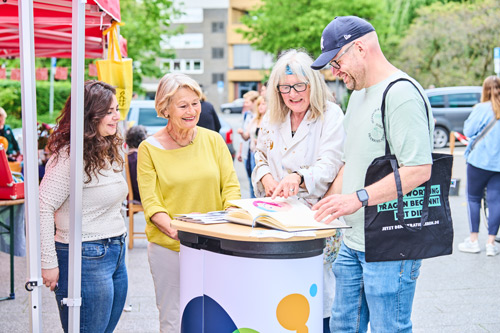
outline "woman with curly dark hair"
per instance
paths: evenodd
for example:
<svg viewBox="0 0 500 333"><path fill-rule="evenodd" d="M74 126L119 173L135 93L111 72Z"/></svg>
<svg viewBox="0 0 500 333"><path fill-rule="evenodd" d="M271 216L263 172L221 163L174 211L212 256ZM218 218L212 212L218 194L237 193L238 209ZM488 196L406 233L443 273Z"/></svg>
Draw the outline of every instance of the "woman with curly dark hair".
<svg viewBox="0 0 500 333"><path fill-rule="evenodd" d="M117 129L120 116L114 88L106 83L88 80L85 84L84 109L84 162L82 202L82 243L81 288L82 302L80 312L80 331L85 332L112 332L118 323L126 298L128 279L124 259L126 229L121 211L122 202L125 200L128 190L126 182L122 175L123 161L120 152L123 141ZM40 186L40 212L41 258L43 283L55 293L63 330L68 332L68 307L60 301L68 296L68 276L69 232L71 222L69 205L70 187L70 140L71 96L58 119L58 124L48 143L48 148L52 155L46 166L46 172Z"/></svg>

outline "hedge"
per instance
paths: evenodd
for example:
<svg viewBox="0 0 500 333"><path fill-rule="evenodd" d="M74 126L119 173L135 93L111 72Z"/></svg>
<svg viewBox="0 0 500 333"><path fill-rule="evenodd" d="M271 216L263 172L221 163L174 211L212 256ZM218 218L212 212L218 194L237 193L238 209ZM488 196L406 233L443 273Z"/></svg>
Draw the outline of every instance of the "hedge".
<svg viewBox="0 0 500 333"><path fill-rule="evenodd" d="M5 80L0 80L0 107L4 108L8 115L7 123L20 123L14 119L20 120L22 117L21 102L21 84L19 81ZM50 82L40 81L36 81L36 88L37 116L45 115L49 114ZM54 116L58 116L71 92L71 83L67 81L56 82L54 84Z"/></svg>

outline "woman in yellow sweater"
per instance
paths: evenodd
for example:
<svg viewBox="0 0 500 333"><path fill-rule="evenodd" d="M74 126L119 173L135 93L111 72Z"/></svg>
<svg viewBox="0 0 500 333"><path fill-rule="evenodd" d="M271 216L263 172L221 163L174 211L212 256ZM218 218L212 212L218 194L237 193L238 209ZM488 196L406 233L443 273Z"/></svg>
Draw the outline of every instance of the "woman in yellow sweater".
<svg viewBox="0 0 500 333"><path fill-rule="evenodd" d="M141 143L138 154L138 181L141 198L147 222L146 232L148 240L148 256L155 287L156 300L160 315L160 332L180 332L179 292L179 242L176 230L171 227L171 221L174 214L196 212L205 213L211 211L227 209L230 205L227 200L240 199L240 188L230 153L220 134L197 126L201 109L200 99L202 95L199 85L191 78L183 74L170 73L161 78L156 94L155 105L158 116L168 119L168 125Z"/></svg>

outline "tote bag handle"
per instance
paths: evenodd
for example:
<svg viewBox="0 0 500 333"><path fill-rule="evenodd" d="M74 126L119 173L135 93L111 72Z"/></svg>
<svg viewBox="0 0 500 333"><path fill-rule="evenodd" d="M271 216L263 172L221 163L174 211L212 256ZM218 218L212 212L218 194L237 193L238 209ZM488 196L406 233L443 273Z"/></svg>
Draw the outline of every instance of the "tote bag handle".
<svg viewBox="0 0 500 333"><path fill-rule="evenodd" d="M409 231L418 231L422 229L424 222L428 220L428 214L429 208L428 206L430 194L430 181L426 181L421 216L421 222L419 226L411 227L404 223L403 196L402 186L398 168L399 168L396 159L391 159L391 166L394 173L398 197L397 200L397 215L399 224ZM381 112L382 124L384 132L385 146L385 152L386 156L391 154L388 140L387 139L387 135L385 123L385 118L386 96L391 87L396 83L402 81L406 81L412 84L418 92L422 99L426 110L427 122L430 136L429 111L428 106L422 94L414 82L405 78L399 78L388 85L384 92L382 97Z"/></svg>

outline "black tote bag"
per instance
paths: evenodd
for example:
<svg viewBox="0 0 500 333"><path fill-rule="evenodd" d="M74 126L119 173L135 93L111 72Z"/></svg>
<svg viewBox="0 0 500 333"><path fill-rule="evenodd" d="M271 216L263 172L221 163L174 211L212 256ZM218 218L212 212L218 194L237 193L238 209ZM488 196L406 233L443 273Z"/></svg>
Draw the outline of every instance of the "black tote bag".
<svg viewBox="0 0 500 333"><path fill-rule="evenodd" d="M388 90L396 83L400 81L407 81L414 85L424 101L428 118L429 120L429 112L427 104L420 91L411 80L401 78L390 83L384 92L382 100L381 113L385 137L385 155L375 159L368 168L365 179L365 186L371 185L394 172L398 196L396 200L373 206L365 206L365 258L367 262L421 259L452 254L453 228L449 203L449 194L453 155L432 153L433 162L431 179L403 197L401 182L398 169L398 162L395 156L391 155L385 127L385 100Z"/></svg>

